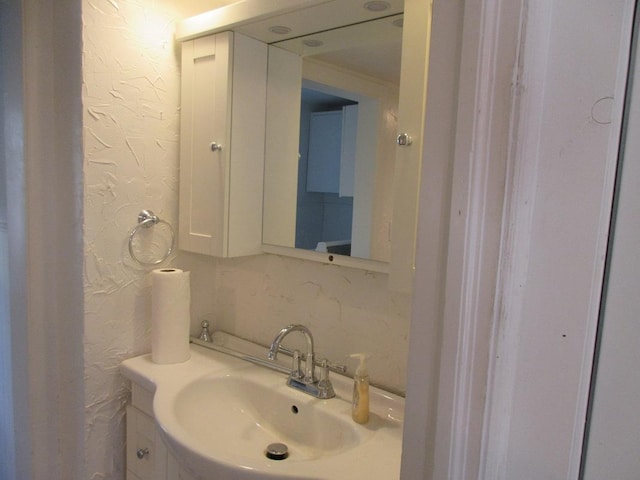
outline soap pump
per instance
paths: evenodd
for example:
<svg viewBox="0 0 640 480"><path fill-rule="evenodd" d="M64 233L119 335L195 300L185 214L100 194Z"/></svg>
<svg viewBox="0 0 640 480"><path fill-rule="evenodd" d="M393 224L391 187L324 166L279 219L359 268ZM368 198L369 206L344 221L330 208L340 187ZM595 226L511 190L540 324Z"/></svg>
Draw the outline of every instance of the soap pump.
<svg viewBox="0 0 640 480"><path fill-rule="evenodd" d="M369 378L367 364L368 354L360 353L350 354L350 357L359 358L360 362L355 371L354 378L354 382L352 406L352 417L355 422L361 424L366 424L369 419Z"/></svg>

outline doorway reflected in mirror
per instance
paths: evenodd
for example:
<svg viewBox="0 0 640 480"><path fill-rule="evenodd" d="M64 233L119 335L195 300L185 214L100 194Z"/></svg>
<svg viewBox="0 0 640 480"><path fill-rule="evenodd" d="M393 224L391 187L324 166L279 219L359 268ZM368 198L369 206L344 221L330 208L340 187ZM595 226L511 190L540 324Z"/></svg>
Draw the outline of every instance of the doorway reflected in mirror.
<svg viewBox="0 0 640 480"><path fill-rule="evenodd" d="M301 100L300 129L300 153L298 173L298 187L295 247L345 255L351 255L352 220L353 216L353 187L355 159L355 130L357 126L357 102L309 88L303 88Z"/></svg>

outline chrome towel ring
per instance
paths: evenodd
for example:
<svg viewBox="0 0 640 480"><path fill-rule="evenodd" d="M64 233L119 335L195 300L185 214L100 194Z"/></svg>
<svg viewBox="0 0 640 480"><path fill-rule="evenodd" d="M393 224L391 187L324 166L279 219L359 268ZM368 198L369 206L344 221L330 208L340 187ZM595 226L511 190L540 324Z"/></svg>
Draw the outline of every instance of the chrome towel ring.
<svg viewBox="0 0 640 480"><path fill-rule="evenodd" d="M170 256L175 247L175 235L174 230L171 224L161 219L150 210L144 209L138 215L138 223L132 230L129 235L128 245L130 256L138 263L145 266L152 266L160 264ZM133 239L141 227L147 229L159 223L163 223L168 227L171 235L171 243L165 254L159 259L155 261L149 262L142 260L135 254L133 246Z"/></svg>

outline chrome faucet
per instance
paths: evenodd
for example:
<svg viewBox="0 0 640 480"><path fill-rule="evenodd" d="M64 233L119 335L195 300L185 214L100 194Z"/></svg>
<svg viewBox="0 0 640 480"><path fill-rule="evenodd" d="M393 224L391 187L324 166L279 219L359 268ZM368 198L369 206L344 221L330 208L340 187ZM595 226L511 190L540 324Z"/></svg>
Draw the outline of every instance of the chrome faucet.
<svg viewBox="0 0 640 480"><path fill-rule="evenodd" d="M307 345L307 353L302 357L297 350L293 352L293 365L287 383L288 386L302 391L318 398L325 399L331 398L335 396L334 390L328 377L330 368L343 372L347 369L341 365L330 364L326 359L320 363L321 371L320 381L315 377L315 357L313 336L310 331L305 325L293 324L282 328L273 341L271 345L267 356L269 360L275 360L279 351L284 351L289 352L289 350L281 347L281 343L286 336L291 333L296 331L302 333L305 337ZM300 360L304 357L305 365L304 375L300 368Z"/></svg>
<svg viewBox="0 0 640 480"><path fill-rule="evenodd" d="M280 349L280 344L285 337L291 332L298 331L302 333L305 337L307 345L307 348L305 364L305 372L303 382L312 383L316 381L315 376L315 364L314 359L315 355L314 350L314 344L313 337L309 329L303 325L288 325L280 330L278 334L271 344L267 357L271 360L276 360L278 352Z"/></svg>

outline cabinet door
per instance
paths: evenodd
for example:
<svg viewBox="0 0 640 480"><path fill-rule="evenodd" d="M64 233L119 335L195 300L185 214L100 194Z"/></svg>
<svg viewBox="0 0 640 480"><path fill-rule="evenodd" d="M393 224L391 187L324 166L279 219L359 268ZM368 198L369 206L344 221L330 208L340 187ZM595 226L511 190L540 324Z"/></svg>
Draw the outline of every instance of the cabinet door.
<svg viewBox="0 0 640 480"><path fill-rule="evenodd" d="M156 460L156 431L153 419L144 414L137 409L131 406L127 406L126 415L126 459L128 478L143 480L158 480L164 477L156 474L157 468L154 467L158 463Z"/></svg>
<svg viewBox="0 0 640 480"><path fill-rule="evenodd" d="M230 151L230 127L231 115L230 104L231 72L230 61L232 33L226 32L182 43L181 131L180 136L180 248L194 252L222 256L225 246L225 236L228 193L228 159Z"/></svg>
<svg viewBox="0 0 640 480"><path fill-rule="evenodd" d="M193 476L180 466L176 458L169 452L168 456L167 467L167 480L197 480ZM210 480L214 480L213 477L209 477Z"/></svg>
<svg viewBox="0 0 640 480"><path fill-rule="evenodd" d="M260 253L262 240L262 203L264 160L267 54L267 45L236 33L225 32L184 42L182 46L182 81L181 104L179 246L183 250L220 257L250 255Z"/></svg>

